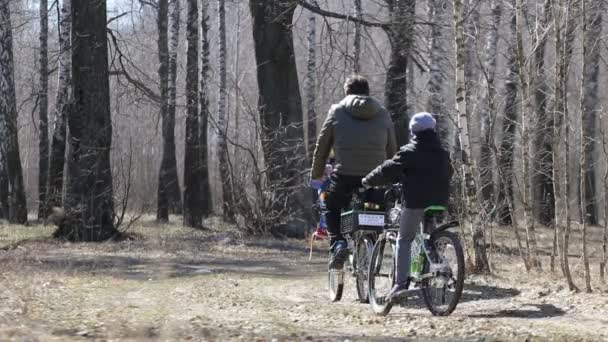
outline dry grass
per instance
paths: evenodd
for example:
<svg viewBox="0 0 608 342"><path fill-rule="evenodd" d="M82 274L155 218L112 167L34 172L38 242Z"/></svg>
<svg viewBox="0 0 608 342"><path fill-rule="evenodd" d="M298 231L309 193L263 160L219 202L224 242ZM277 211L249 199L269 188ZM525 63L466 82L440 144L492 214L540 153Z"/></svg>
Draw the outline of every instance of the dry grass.
<svg viewBox="0 0 608 342"><path fill-rule="evenodd" d="M602 317L608 314L608 303L603 294L573 295L566 291L560 275L542 274L527 275L515 251L511 230L495 229L495 277L470 277L463 301L453 316L448 318L434 318L414 301L407 309L398 309L387 319L374 317L366 306L354 302L353 283L347 284L346 297L340 304L328 303L325 296L325 248L318 249L309 263L305 241L245 238L215 218L204 223L209 230L193 230L181 227L177 218L171 218L177 224L159 225L150 217L144 217L130 230L133 238L118 242L85 244L61 242L49 239L54 228L41 226L24 227L0 225L0 340L79 340L83 339L120 340L270 340L272 336L282 340L365 340L374 335L376 340L421 336L432 339L458 336L471 341L484 337L492 341L535 340L593 341L608 338L600 327L608 324ZM539 230L539 241L545 252L550 245L551 232ZM573 267L578 276L580 269L573 245ZM597 248L596 231L592 247Z"/></svg>

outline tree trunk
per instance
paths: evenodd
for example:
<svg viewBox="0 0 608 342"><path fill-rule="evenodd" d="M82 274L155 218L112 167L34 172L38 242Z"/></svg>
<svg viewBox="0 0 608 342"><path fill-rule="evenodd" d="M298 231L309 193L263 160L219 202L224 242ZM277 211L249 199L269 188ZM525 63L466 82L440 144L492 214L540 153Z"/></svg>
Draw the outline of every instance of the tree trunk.
<svg viewBox="0 0 608 342"><path fill-rule="evenodd" d="M181 20L181 0L170 0L169 7L169 22L170 26L169 39L169 58L168 62L169 74L168 94L167 125L166 129L168 141L166 147L163 151L168 161L167 174L167 193L169 212L176 214L182 214L182 193L180 187L177 167L175 139L175 122L177 103L177 65ZM173 143L169 143L172 137ZM163 119L163 126L165 121Z"/></svg>
<svg viewBox="0 0 608 342"><path fill-rule="evenodd" d="M491 24L487 34L485 50L486 51L485 62L485 98L481 103L481 133L482 137L480 159L480 171L481 193L484 202L483 206L488 213L493 212L496 206L494 192L494 157L493 152L495 144L494 139L494 123L496 119L497 110L496 100L497 92L495 82L495 77L497 65L498 34L502 13L502 8L501 1L497 0L492 0L490 4L492 12L491 20Z"/></svg>
<svg viewBox="0 0 608 342"><path fill-rule="evenodd" d="M9 203L9 182L8 178L7 167L2 150L0 150L0 219L9 219L9 212L10 208Z"/></svg>
<svg viewBox="0 0 608 342"><path fill-rule="evenodd" d="M162 130L163 150L159 174L157 194L157 220L161 222L169 222L169 190L171 186L172 179L170 179L171 168L175 166L175 151L174 130L175 122L169 116L168 109L169 65L168 30L169 5L168 0L159 0L157 11L157 23L158 37L157 44L158 48L159 66L158 72L159 76L160 98L160 115L162 119ZM172 156L170 152L173 152Z"/></svg>
<svg viewBox="0 0 608 342"><path fill-rule="evenodd" d="M510 69L505 82L505 103L501 131L503 135L497 154L498 190L496 202L497 204L497 220L499 224L506 225L510 225L515 222L512 210L514 202L513 189L513 166L515 134L517 119L518 97L518 78L519 70L517 60L516 37L516 16L513 15L510 23L512 34L513 47L509 47L508 64Z"/></svg>
<svg viewBox="0 0 608 342"><path fill-rule="evenodd" d="M571 12L575 6L564 6L561 0L556 5L560 7L553 7L556 26L555 33L556 37L555 42L556 57L555 62L555 117L554 121L555 131L554 137L555 141L554 151L559 151L559 142L563 141L564 145L561 164L563 181L563 189L556 187L555 193L556 199L560 197L563 207L564 220L560 220L559 210L555 210L556 214L555 220L557 225L561 224L561 221L565 221L565 228L563 231L561 257L562 269L570 290L573 291L578 291L578 287L574 284L570 270L569 261L569 247L571 228L571 216L569 203L570 193L570 174L568 166L570 150L569 139L569 131L568 102L568 83L569 65L572 53L572 39L575 28L575 17ZM555 163L554 168L554 186L558 184L558 176L560 171ZM565 30L561 28L562 20L565 20ZM565 19L563 16L562 11L565 11ZM559 159L554 157L555 160Z"/></svg>
<svg viewBox="0 0 608 342"><path fill-rule="evenodd" d="M209 25L208 2L203 1L201 5L201 68L199 97L200 109L199 113L200 135L201 177L201 208L203 216L209 216L212 212L212 203L209 174L208 141L209 107L209 101L208 97L210 61L209 59L210 51L208 35L209 31Z"/></svg>
<svg viewBox="0 0 608 342"><path fill-rule="evenodd" d="M72 7L73 24L72 29L73 44L72 49L72 71L73 79L72 88L75 106L69 113L68 122L72 152L68 162L67 188L65 202L65 219L55 233L56 237L77 241L102 241L116 236L118 232L114 225L114 210L111 161L110 152L112 140L112 127L110 109L109 74L108 63L106 2L103 0L75 1Z"/></svg>
<svg viewBox="0 0 608 342"><path fill-rule="evenodd" d="M529 88L530 80L530 75L527 71L526 54L524 51L523 40L523 31L525 27L523 11L523 0L516 0L516 34L517 58L519 74L521 101L521 137L522 165L521 196L521 201L524 211L524 226L526 230L526 240L527 252L530 263L537 270L542 270L542 266L538 257L536 237L532 212L532 200L530 182L531 175L529 163L531 158L530 155L529 128L534 109L532 105Z"/></svg>
<svg viewBox="0 0 608 342"><path fill-rule="evenodd" d="M39 8L40 18L40 34L39 38L40 42L39 69L40 76L39 105L39 124L38 128L39 136L39 158L38 197L38 220L42 219L46 216L45 212L48 182L49 149L48 124L48 30L48 0L40 0Z"/></svg>
<svg viewBox="0 0 608 342"><path fill-rule="evenodd" d="M273 192L273 207L277 209L286 205L293 216L287 219L306 217L302 210L308 207L308 196L304 196L303 183L301 173L304 167L305 151L303 144L302 109L291 27L296 4L272 0L250 0L257 69L257 78L259 93L258 107L260 114L262 129L262 144L267 172L267 179Z"/></svg>
<svg viewBox="0 0 608 342"><path fill-rule="evenodd" d="M64 184L64 173L66 149L66 121L69 114L71 98L71 63L72 59L71 52L71 0L63 0L59 22L59 67L57 91L54 112L54 123L53 134L51 142L48 181L49 185L47 192L47 209L45 216L50 214L49 209L53 207L61 207Z"/></svg>
<svg viewBox="0 0 608 342"><path fill-rule="evenodd" d="M448 147L449 133L449 115L445 101L446 91L446 86L445 82L446 78L447 60L447 53L445 45L443 28L440 26L449 19L444 8L445 4L445 0L428 0L427 7L427 14L429 21L433 24L430 29L429 49L430 53L429 58L429 78L428 89L429 95L427 104L430 112L436 115L438 130L441 139L444 146Z"/></svg>
<svg viewBox="0 0 608 342"><path fill-rule="evenodd" d="M223 217L225 221L232 223L236 222L233 183L233 176L230 160L227 142L228 136L228 126L229 122L226 111L227 92L227 83L226 78L227 74L226 67L226 33L225 10L225 0L217 0L218 10L219 60L219 77L218 100L218 147L220 176L222 185L223 203Z"/></svg>
<svg viewBox="0 0 608 342"><path fill-rule="evenodd" d="M361 23L355 22L354 48L353 69L354 73L360 73L361 71L360 59L361 55ZM362 18L362 5L361 0L354 0L355 10L355 18ZM314 18L312 15L311 17L314 22Z"/></svg>
<svg viewBox="0 0 608 342"><path fill-rule="evenodd" d="M407 100L407 75L408 63L413 44L415 8L415 0L406 0L393 3L390 9L390 21L388 30L386 31L391 45L391 51L388 69L386 74L385 91L385 102L387 110L391 115L395 124L397 139L399 146L406 144L409 139L409 132L408 125L409 121L408 112L409 110Z"/></svg>
<svg viewBox="0 0 608 342"><path fill-rule="evenodd" d="M594 49L592 45L586 45L591 42L589 35L589 26L593 27L593 20L587 23L587 0L582 0L581 3L583 46L583 76L580 87L580 96L581 134L580 138L581 148L581 160L579 170L579 180L580 212L582 228L582 247L585 287L587 293L592 292L589 258L587 246L587 230L588 218L587 214L588 202L592 203L595 199L587 197L586 188L586 183L588 182L587 175L590 166L587 159L588 155L587 146L595 137L586 136L587 131L585 129L585 113L590 110L587 106L587 93L586 84L593 81L589 80L588 76L594 77L597 84L597 75L590 75L587 73L588 65L589 48ZM596 44L601 30L601 26L595 32L591 32L599 35L593 36ZM599 74L599 65L595 72ZM592 14L589 18L597 17ZM594 130L595 120L592 125ZM593 170L591 175L595 176ZM593 155L593 150L589 154ZM598 13L594 11L590 13Z"/></svg>
<svg viewBox="0 0 608 342"><path fill-rule="evenodd" d="M545 64L545 57L547 40L548 34L541 34L534 51L535 71L534 96L535 104L535 110L537 117L537 124L535 130L533 149L532 155L533 171L532 181L533 199L535 216L541 224L549 226L553 221L555 216L555 197L552 173L554 161L553 144L553 117L547 108L547 95L549 92ZM549 29L552 19L551 0L545 0L541 19L537 21L540 25L535 29L542 33Z"/></svg>
<svg viewBox="0 0 608 342"><path fill-rule="evenodd" d="M464 12L462 0L454 0L454 22L455 32L456 70L455 89L456 87L456 109L462 160L464 181L462 182L465 201L465 211L466 221L470 227L473 238L474 252L474 271L479 272L489 272L490 268L487 257L484 232L479 219L478 206L476 195L476 167L471 155L471 150L469 131L469 117L467 114L467 108L465 82L465 52L464 29L463 25L464 21Z"/></svg>
<svg viewBox="0 0 608 342"><path fill-rule="evenodd" d="M313 155L316 142L317 130L316 101L316 83L315 79L316 67L316 18L314 14L311 14L308 19L307 34L307 67L306 76L304 84L304 89L306 96L306 100L308 139L308 159L312 162ZM355 55L355 68L357 68L358 62L356 52ZM358 2L360 6L360 0L354 0Z"/></svg>
<svg viewBox="0 0 608 342"><path fill-rule="evenodd" d="M184 176L184 225L196 228L202 227L202 220L203 216L201 186L201 172L202 170L200 148L200 137L199 110L198 106L199 92L198 85L199 70L198 66L199 58L199 53L198 49L199 41L198 18L198 9L197 0L187 0L187 41L186 82L186 112L185 145Z"/></svg>
<svg viewBox="0 0 608 342"><path fill-rule="evenodd" d="M601 110L599 105L600 101L598 97L599 89L600 59L600 39L602 31L602 16L605 9L604 1L594 2L587 15L587 20L584 24L588 29L585 36L583 45L585 49L582 88L582 140L583 138L582 148L583 164L582 169L585 180L581 182L581 195L584 195L585 199L583 203L584 210L583 215L587 223L591 225L598 225L598 220L596 194L596 163L595 156L597 135L596 131L597 119L597 113Z"/></svg>
<svg viewBox="0 0 608 342"><path fill-rule="evenodd" d="M13 41L9 0L0 0L0 153L2 153L6 164L6 173L8 177L8 184L9 222L14 223L22 224L27 222L27 210L24 184L23 179L19 148L16 97L15 92L13 50Z"/></svg>

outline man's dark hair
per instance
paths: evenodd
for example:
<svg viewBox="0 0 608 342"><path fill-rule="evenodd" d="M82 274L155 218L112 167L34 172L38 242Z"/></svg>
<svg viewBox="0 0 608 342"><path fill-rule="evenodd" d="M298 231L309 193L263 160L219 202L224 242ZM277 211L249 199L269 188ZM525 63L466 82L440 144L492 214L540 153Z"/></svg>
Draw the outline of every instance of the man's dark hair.
<svg viewBox="0 0 608 342"><path fill-rule="evenodd" d="M345 92L348 95L363 95L368 96L370 92L368 80L364 76L355 74L347 79L344 86Z"/></svg>

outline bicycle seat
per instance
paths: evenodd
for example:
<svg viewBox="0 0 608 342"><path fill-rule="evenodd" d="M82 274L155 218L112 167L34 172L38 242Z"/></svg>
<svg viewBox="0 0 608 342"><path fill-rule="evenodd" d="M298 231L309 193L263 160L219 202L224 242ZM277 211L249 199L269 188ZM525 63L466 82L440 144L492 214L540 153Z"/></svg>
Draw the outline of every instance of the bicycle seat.
<svg viewBox="0 0 608 342"><path fill-rule="evenodd" d="M433 205L425 208L424 211L425 216L430 217L443 214L444 213L448 210L447 207L438 205Z"/></svg>

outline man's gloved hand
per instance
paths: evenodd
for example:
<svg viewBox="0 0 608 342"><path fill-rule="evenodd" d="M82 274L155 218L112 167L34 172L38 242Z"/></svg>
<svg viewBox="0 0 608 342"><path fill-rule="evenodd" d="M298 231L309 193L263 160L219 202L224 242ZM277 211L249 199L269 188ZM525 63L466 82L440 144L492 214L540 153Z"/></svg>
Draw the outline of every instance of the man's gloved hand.
<svg viewBox="0 0 608 342"><path fill-rule="evenodd" d="M311 179L309 184L312 188L317 190L321 188L323 183L323 181L318 179Z"/></svg>
<svg viewBox="0 0 608 342"><path fill-rule="evenodd" d="M369 185L369 184L366 178L363 178L361 181L362 186L367 189L371 188L373 186Z"/></svg>

